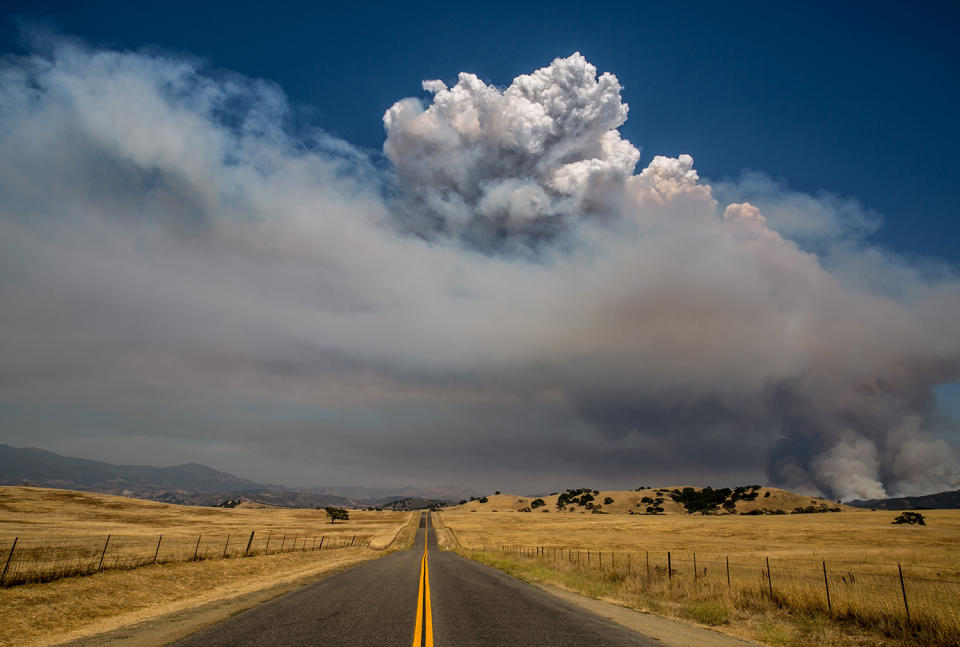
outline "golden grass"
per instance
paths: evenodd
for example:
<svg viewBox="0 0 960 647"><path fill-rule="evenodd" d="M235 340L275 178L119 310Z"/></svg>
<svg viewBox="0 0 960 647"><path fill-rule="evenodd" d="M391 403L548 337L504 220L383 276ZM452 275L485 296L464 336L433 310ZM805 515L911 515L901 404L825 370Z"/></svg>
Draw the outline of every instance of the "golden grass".
<svg viewBox="0 0 960 647"><path fill-rule="evenodd" d="M442 522L474 557L529 578L556 584L591 595L706 623L729 623L726 630L772 644L882 644L871 640L900 641L905 634L928 645L960 645L960 621L954 608L960 591L960 511L925 511L927 527L892 526L895 513L867 511L775 516L601 515L570 513L474 513L462 510L442 512ZM903 562L912 623L907 627L896 562ZM832 609L828 612L822 562L826 562ZM731 577L728 587L725 568L729 558ZM765 567L770 558L770 580Z"/></svg>
<svg viewBox="0 0 960 647"><path fill-rule="evenodd" d="M641 499L662 499L663 515L686 514L685 508L670 498L669 492L685 486L662 487L623 491L598 491L592 503L598 505L607 513L626 513L644 514L647 506ZM781 509L788 512L798 507L817 506L825 504L832 508L839 508L843 511L860 511L860 509L815 497L803 495L773 487L761 487L757 492L757 497L750 501L740 500L735 503L735 512L747 512L763 509ZM473 501L448 509L457 512L474 510L479 513L494 512L519 511L528 506L538 497L547 505L533 510L533 514L540 514L544 510L558 512L556 506L559 494L531 497L508 494L488 495L486 504ZM569 506L559 514L590 514L584 507ZM603 503L608 498L614 500L610 503Z"/></svg>
<svg viewBox="0 0 960 647"><path fill-rule="evenodd" d="M396 530L407 521L409 513L385 511L381 512L351 510L349 522L330 524L324 510L276 508L220 508L176 505L123 497L65 490L25 487L0 487L0 539L11 539L16 536L33 540L56 540L95 536L157 537L162 533L166 537L196 538L199 534L249 536L249 532L311 536L316 534L337 535L369 535L373 537L372 547L382 547L391 541Z"/></svg>
<svg viewBox="0 0 960 647"><path fill-rule="evenodd" d="M4 585L46 581L105 570L135 568L150 564L288 552L302 552L358 545L382 548L389 544L410 513L353 511L348 522L329 523L324 511L274 508L252 509L228 509L181 506L82 492L36 488L0 488L0 558Z"/></svg>
<svg viewBox="0 0 960 647"><path fill-rule="evenodd" d="M105 559L105 570L85 577L67 577L44 583L25 584L0 588L0 645L46 645L64 639L105 631L121 625L241 593L268 588L278 582L318 574L386 554L384 550L408 547L416 533L418 513L350 511L350 521L331 524L323 511L273 508L223 509L173 505L114 496L42 488L0 487L0 570L4 564L14 537L20 537L6 581L22 566L38 568L36 558L42 558L44 566L69 565L81 548L91 553L80 560L84 565L100 558L107 534L112 538ZM226 546L228 557L243 554L252 530L256 533L250 556L242 559L220 559ZM370 548L348 546L355 536L369 538ZM159 566L151 564L160 533L162 537ZM201 537L198 562L191 559ZM122 569L141 565L144 555L149 564L133 570ZM324 550L313 550L324 536ZM270 536L270 555L262 554ZM325 548L338 545L345 546L337 551Z"/></svg>

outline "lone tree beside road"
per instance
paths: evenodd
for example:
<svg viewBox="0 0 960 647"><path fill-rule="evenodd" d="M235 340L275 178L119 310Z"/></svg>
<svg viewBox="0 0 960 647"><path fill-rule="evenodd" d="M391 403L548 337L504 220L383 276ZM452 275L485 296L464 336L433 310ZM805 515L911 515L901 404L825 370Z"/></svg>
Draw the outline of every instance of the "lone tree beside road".
<svg viewBox="0 0 960 647"><path fill-rule="evenodd" d="M341 520L346 521L350 518L347 510L343 508L331 507L326 507L325 510L327 515L330 519L331 523L333 523L337 520Z"/></svg>

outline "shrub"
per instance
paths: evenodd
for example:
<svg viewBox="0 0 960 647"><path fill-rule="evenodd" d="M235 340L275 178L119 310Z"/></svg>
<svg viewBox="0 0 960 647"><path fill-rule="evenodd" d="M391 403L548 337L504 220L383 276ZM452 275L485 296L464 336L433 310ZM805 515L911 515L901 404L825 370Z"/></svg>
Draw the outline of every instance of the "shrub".
<svg viewBox="0 0 960 647"><path fill-rule="evenodd" d="M610 497L605 497L603 504L608 505L614 503L614 499Z"/></svg>
<svg viewBox="0 0 960 647"><path fill-rule="evenodd" d="M710 487L706 487L698 491L691 487L686 487L681 490L673 490L670 495L673 500L682 504L685 508L688 514L698 513L707 513L712 512L733 493L729 488L724 488L715 490Z"/></svg>
<svg viewBox="0 0 960 647"><path fill-rule="evenodd" d="M476 499L477 503L484 504L488 502L488 498L485 496Z"/></svg>
<svg viewBox="0 0 960 647"><path fill-rule="evenodd" d="M894 519L893 524L926 525L925 520L922 514L917 512L903 512Z"/></svg>
<svg viewBox="0 0 960 647"><path fill-rule="evenodd" d="M721 600L706 600L694 604L687 609L684 615L698 623L713 626L728 624L732 610Z"/></svg>
<svg viewBox="0 0 960 647"><path fill-rule="evenodd" d="M530 507L532 508L536 508L541 507L546 505L544 500L541 498L537 498L530 503Z"/></svg>

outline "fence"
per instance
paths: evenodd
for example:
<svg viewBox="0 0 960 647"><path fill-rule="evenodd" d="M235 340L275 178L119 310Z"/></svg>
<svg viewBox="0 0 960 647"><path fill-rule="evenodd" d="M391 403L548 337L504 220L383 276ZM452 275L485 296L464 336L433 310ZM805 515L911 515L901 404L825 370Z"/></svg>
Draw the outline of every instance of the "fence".
<svg viewBox="0 0 960 647"><path fill-rule="evenodd" d="M368 547L373 535L309 535L267 531L252 531L241 533L186 536L181 533L175 535L133 536L114 535L77 537L54 542L16 537L11 540L0 540L0 586L29 583L46 582L65 577L90 574L109 569L131 569L149 565L283 553L329 550L357 546Z"/></svg>
<svg viewBox="0 0 960 647"><path fill-rule="evenodd" d="M719 555L699 555L695 553L606 551L562 546L484 546L482 552L499 552L520 559L535 560L541 564L639 591L682 589L684 596L735 594L756 599L766 598L775 605L861 621L873 625L891 626L891 622L911 631L921 630L938 638L929 644L959 644L960 634L960 573L957 566L950 568L927 566L788 558L750 558Z"/></svg>

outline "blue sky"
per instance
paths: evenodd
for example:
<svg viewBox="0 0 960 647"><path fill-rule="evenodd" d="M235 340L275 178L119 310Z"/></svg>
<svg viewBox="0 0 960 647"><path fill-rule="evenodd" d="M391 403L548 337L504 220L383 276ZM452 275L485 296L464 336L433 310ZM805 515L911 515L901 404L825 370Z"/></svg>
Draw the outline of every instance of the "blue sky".
<svg viewBox="0 0 960 647"><path fill-rule="evenodd" d="M297 484L427 485L454 482L483 489L542 491L586 483L610 488L705 479L704 485L762 481L838 497L915 493L960 485L957 417L960 413L960 259L957 182L960 8L954 3L746 3L531 4L485 3L481 9L449 3L221 3L13 2L0 27L0 297L9 307L0 316L2 441L118 462L203 462L256 480Z"/></svg>
<svg viewBox="0 0 960 647"><path fill-rule="evenodd" d="M423 77L454 81L459 71L470 71L498 86L557 57L580 51L600 70L617 74L632 112L621 132L643 151L643 161L655 155L692 154L702 176L714 179L736 176L744 169L761 170L803 192L827 191L856 197L885 218L875 241L903 252L960 261L960 216L955 198L960 128L956 115L960 94L959 6L952 2L804 3L626 3L600 8L586 3L484 3L482 11L454 3L351 3L285 2L269 8L257 3L166 3L140 6L121 2L8 2L1 43L3 51L23 50L18 21L39 23L99 45L134 49L156 47L202 58L210 65L277 82L309 122L360 146L379 150L383 142L382 113L399 97L417 94Z"/></svg>

